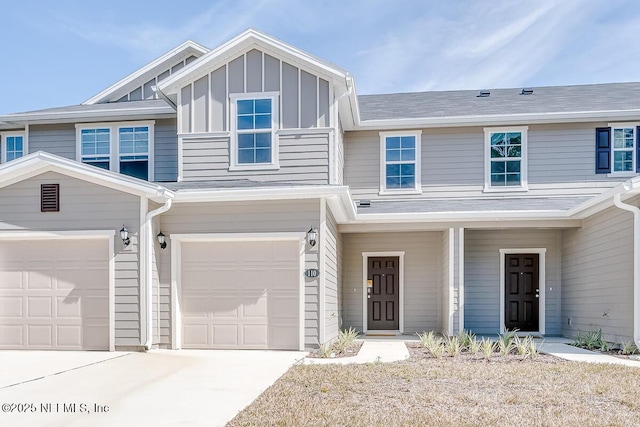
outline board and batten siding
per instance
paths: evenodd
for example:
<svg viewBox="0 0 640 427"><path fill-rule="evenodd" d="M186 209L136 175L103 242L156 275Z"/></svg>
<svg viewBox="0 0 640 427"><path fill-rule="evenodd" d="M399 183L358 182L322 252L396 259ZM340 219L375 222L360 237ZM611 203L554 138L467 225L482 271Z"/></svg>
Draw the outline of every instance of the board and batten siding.
<svg viewBox="0 0 640 427"><path fill-rule="evenodd" d="M545 297L546 335L561 335L560 319L561 299L561 230L527 229L520 230L465 230L465 249L464 253L465 269L465 296L464 322L465 328L477 334L493 335L500 333L500 306L505 302L500 300L500 249L546 248L546 279Z"/></svg>
<svg viewBox="0 0 640 427"><path fill-rule="evenodd" d="M138 232L140 220L140 197L115 190L53 172L47 172L0 189L0 232L24 230L35 231L112 230L117 233L114 242L115 264L115 347L140 347L140 332L139 257ZM60 212L40 212L40 184L56 183L60 185ZM124 248L118 232L124 223L130 231L131 244Z"/></svg>
<svg viewBox="0 0 640 427"><path fill-rule="evenodd" d="M259 50L253 49L229 61L221 67L181 88L178 109L181 134L228 131L230 127L229 108L229 98L231 94L274 92L279 92L279 128L284 129L309 128L330 128L330 86L328 81L305 70L283 61Z"/></svg>
<svg viewBox="0 0 640 427"><path fill-rule="evenodd" d="M28 148L30 153L41 151L49 153L72 160L76 160L77 147L76 138L76 130L74 122L64 124L42 125L30 125L29 130L29 141ZM176 121L172 119L155 120L154 131L154 166L155 180L159 182L175 182L177 178L178 160L178 146L176 128Z"/></svg>
<svg viewBox="0 0 640 427"><path fill-rule="evenodd" d="M353 327L359 331L363 331L363 252L379 252L404 251L404 314L404 332L409 333L428 331L440 331L442 327L441 311L442 279L441 267L442 247L442 232L417 232L413 233L343 233L344 270L342 287L343 315L343 328Z"/></svg>
<svg viewBox="0 0 640 427"><path fill-rule="evenodd" d="M573 123L569 124L539 125L528 126L528 179L529 191L523 195L541 196L550 193L576 193L593 194L627 179L595 173L595 128L608 125L604 123ZM421 142L421 181L423 194L410 197L495 197L495 193L484 193L484 127L422 129ZM378 131L358 131L345 134L345 184L349 185L355 198L377 198L380 187L380 140Z"/></svg>
<svg viewBox="0 0 640 427"><path fill-rule="evenodd" d="M562 282L562 334L571 338L579 332L602 330L605 339L619 343L633 338L633 214L615 207L611 207L584 220L581 228L562 231L563 263ZM625 202L638 206L640 201L637 197Z"/></svg>
<svg viewBox="0 0 640 427"><path fill-rule="evenodd" d="M264 233L293 232L306 233L310 226L320 224L320 199L306 199L293 201L257 201L212 203L175 203L172 208L161 216L160 227L167 238L168 246L166 250L159 250L159 273L161 290L170 289L171 275L171 263L170 238L171 234L216 233L248 233L255 234ZM305 345L308 349L317 347L319 342L319 321L320 317L319 296L319 278L305 278ZM319 269L320 263L318 245L311 247L306 245L305 269ZM171 313L170 300L162 298L160 313Z"/></svg>
<svg viewBox="0 0 640 427"><path fill-rule="evenodd" d="M247 179L257 181L288 182L300 184L329 184L329 133L306 133L302 130L300 134L277 135L279 148L279 160L280 168L276 170L254 170L230 171L229 148L230 143L228 137L210 137L184 138L182 142L183 162L183 181L232 180Z"/></svg>
<svg viewBox="0 0 640 427"><path fill-rule="evenodd" d="M337 338L340 327L342 280L342 238L338 230L337 223L329 208L326 212L326 229L325 272L325 342L329 342Z"/></svg>

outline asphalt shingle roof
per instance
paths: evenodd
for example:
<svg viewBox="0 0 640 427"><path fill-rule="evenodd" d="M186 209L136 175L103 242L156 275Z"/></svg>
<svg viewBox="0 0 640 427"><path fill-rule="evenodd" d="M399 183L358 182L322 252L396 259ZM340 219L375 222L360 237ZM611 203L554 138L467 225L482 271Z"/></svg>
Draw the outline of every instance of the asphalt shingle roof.
<svg viewBox="0 0 640 427"><path fill-rule="evenodd" d="M374 120L404 119L513 114L548 113L629 110L640 109L640 82L544 87L534 87L532 95L520 95L522 88L502 89L490 89L490 97L478 97L480 90L440 91L367 95L358 95L361 121Z"/></svg>

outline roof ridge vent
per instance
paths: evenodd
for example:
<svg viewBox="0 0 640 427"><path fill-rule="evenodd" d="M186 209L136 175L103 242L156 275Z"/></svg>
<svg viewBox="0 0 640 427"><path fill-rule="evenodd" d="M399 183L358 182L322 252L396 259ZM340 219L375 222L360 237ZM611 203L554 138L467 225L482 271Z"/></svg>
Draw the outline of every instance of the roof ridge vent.
<svg viewBox="0 0 640 427"><path fill-rule="evenodd" d="M534 89L533 88L525 87L526 88L522 88L520 95L532 95L534 93Z"/></svg>
<svg viewBox="0 0 640 427"><path fill-rule="evenodd" d="M490 95L490 91L488 90L480 90L479 95L478 93L477 97L489 97Z"/></svg>

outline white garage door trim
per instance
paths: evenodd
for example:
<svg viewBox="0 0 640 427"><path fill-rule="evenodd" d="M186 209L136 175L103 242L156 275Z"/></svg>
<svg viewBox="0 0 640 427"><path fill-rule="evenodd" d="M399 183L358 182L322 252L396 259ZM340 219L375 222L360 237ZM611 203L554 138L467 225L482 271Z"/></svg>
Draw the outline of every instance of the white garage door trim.
<svg viewBox="0 0 640 427"><path fill-rule="evenodd" d="M305 290L303 273L305 266L305 233L288 232L280 233L221 233L199 234L170 234L171 246L171 292L172 314L172 349L180 349L182 345L181 329L182 325L182 314L180 305L181 285L181 245L185 242L241 242L270 241L297 241L300 247L299 276L299 350L304 350L304 330L305 318L304 313Z"/></svg>
<svg viewBox="0 0 640 427"><path fill-rule="evenodd" d="M115 230L75 230L71 231L28 231L0 232L0 240L68 240L91 239L104 239L108 244L109 266L108 268L109 272L108 308L109 324L109 351L115 351L115 259L114 242Z"/></svg>

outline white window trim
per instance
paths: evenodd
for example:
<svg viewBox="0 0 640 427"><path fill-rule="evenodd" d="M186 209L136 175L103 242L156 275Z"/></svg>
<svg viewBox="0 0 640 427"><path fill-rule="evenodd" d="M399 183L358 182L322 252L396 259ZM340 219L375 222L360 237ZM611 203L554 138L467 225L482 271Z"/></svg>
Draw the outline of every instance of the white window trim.
<svg viewBox="0 0 640 427"><path fill-rule="evenodd" d="M483 192L519 192L528 191L528 139L528 126L520 126L518 127L506 127L484 128L484 188ZM491 186L491 135L495 133L504 133L507 132L521 132L521 149L522 147L520 162L521 160L521 186L495 187Z"/></svg>
<svg viewBox="0 0 640 427"><path fill-rule="evenodd" d="M254 92L252 93L241 93L229 95L229 114L231 134L230 136L229 171L264 170L276 170L280 169L279 160L279 148L278 131L280 127L279 112L279 92ZM271 163L245 164L239 164L237 157L238 144L237 121L237 100L245 100L260 99L271 99L272 105L272 120L271 139L272 143L271 152Z"/></svg>
<svg viewBox="0 0 640 427"><path fill-rule="evenodd" d="M640 126L640 122L621 122L617 123L608 123L607 126L611 129L610 136L610 148L611 152L610 157L610 168L611 172L606 176L619 178L628 177L634 177L638 175L636 172L637 168L636 148L637 140L637 127ZM615 129L622 129L625 128L632 128L634 132L632 154L632 171L614 171L614 155L615 151L614 144L614 133ZM617 150L621 152L626 150Z"/></svg>
<svg viewBox="0 0 640 427"><path fill-rule="evenodd" d="M14 137L21 136L23 139L23 153L22 158L28 154L28 143L26 133L26 131L9 131L0 133L1 149L0 159L0 163L7 163L7 144L6 139L9 137Z"/></svg>
<svg viewBox="0 0 640 427"><path fill-rule="evenodd" d="M380 186L379 195L389 195L422 194L421 185L421 137L422 131L418 130L416 131L397 131L381 132L379 133L380 141L380 168L379 172L380 180ZM411 136L415 137L415 185L413 189L387 189L386 184L386 138L391 137L401 137L403 136Z"/></svg>
<svg viewBox="0 0 640 427"><path fill-rule="evenodd" d="M505 314L506 282L505 278L506 266L506 255L511 254L539 254L538 275L539 301L539 331L526 331L526 334L536 334L544 335L546 331L546 248L504 248L499 250L500 256L500 319L499 323L500 327L500 334L506 333L505 318Z"/></svg>
<svg viewBox="0 0 640 427"><path fill-rule="evenodd" d="M115 122L88 123L76 124L76 160L82 163L81 142L81 131L89 129L106 128L110 129L110 154L109 158L110 166L109 170L120 173L119 128L132 127L148 127L149 136L148 181L150 182L154 181L154 156L154 145L155 147L154 138L155 134L154 129L155 121L149 121Z"/></svg>
<svg viewBox="0 0 640 427"><path fill-rule="evenodd" d="M374 332L369 330L368 329L368 322L367 309L368 305L367 290L368 262L368 257L399 257L399 293L398 297L399 301L399 330L386 330L382 332L395 332L400 333L404 332L404 269L405 263L404 259L405 255L405 251L386 251L384 252L362 252L363 262L362 279L362 286L363 324L363 333Z"/></svg>

